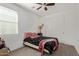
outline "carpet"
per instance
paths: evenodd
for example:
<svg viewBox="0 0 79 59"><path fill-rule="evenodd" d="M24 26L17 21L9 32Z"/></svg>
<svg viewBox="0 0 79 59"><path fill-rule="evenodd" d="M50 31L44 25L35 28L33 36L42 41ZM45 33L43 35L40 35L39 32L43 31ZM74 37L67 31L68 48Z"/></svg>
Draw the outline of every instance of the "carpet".
<svg viewBox="0 0 79 59"><path fill-rule="evenodd" d="M50 55L48 54L44 54L44 56L79 56L78 52L77 51L74 46L68 45L61 43L60 44L59 49L54 53ZM9 56L40 56L41 53L36 50L29 47L24 47L22 48L21 48L17 50L10 53Z"/></svg>

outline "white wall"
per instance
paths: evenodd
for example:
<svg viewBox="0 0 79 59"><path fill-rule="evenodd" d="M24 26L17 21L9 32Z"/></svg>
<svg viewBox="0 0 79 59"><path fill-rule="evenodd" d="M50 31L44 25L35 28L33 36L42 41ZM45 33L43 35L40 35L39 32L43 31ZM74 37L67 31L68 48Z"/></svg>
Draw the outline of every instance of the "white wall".
<svg viewBox="0 0 79 59"><path fill-rule="evenodd" d="M7 3L4 3L0 4L0 5L11 9L16 11L18 14L18 28L19 34L15 34L5 35L1 36L5 39L6 45L11 49L9 50L14 50L23 46L23 38L24 32L33 31L37 31L37 27L39 23L39 21L38 21L40 16L37 15L28 10L25 9L15 4Z"/></svg>
<svg viewBox="0 0 79 59"><path fill-rule="evenodd" d="M45 26L43 30L44 35L56 37L58 37L59 41L63 43L73 45L77 48L77 49L79 53L79 6L77 6L72 9L70 9L66 11L63 10L63 11L56 13L54 13L50 15L43 17L41 19L42 22L40 22L45 24Z"/></svg>

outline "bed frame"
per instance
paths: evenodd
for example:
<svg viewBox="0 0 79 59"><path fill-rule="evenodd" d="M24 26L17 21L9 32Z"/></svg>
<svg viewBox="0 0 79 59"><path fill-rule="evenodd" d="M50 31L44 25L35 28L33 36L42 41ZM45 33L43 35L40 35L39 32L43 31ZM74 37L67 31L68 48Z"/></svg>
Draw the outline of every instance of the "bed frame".
<svg viewBox="0 0 79 59"><path fill-rule="evenodd" d="M23 42L24 46L28 46L37 50L39 50L39 46L37 46L28 42L24 42L24 44ZM49 53L49 51L45 49L44 48L44 52Z"/></svg>

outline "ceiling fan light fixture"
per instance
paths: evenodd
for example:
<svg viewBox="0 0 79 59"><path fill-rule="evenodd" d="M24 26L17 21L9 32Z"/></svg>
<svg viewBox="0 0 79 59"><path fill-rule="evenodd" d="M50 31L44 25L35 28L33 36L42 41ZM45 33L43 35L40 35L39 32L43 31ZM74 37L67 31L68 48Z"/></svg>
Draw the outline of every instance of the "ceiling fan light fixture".
<svg viewBox="0 0 79 59"><path fill-rule="evenodd" d="M48 10L47 7L44 7L44 10L47 11Z"/></svg>

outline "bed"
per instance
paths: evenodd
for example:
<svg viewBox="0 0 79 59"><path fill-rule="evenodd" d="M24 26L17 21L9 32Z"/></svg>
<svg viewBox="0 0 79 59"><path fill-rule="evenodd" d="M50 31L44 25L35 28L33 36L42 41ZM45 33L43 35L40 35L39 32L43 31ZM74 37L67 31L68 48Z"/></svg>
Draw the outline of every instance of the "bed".
<svg viewBox="0 0 79 59"><path fill-rule="evenodd" d="M28 46L35 49L39 50L40 44L39 46L40 42L49 40L53 40L51 41L49 41L45 43L43 51L44 52L51 54L53 53L51 52L54 52L58 49L59 43L57 38L53 37L41 36L40 36L35 33L32 33L28 34L30 33L25 33L24 36L23 44L24 46ZM30 34L31 34L31 35L30 36ZM55 43L55 41L56 41L56 42Z"/></svg>

